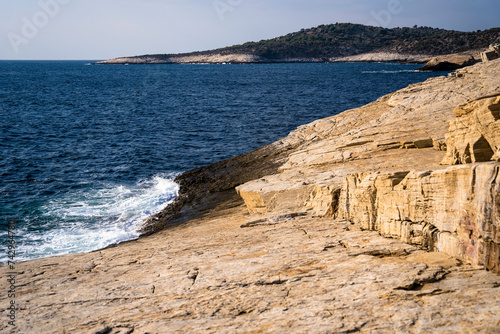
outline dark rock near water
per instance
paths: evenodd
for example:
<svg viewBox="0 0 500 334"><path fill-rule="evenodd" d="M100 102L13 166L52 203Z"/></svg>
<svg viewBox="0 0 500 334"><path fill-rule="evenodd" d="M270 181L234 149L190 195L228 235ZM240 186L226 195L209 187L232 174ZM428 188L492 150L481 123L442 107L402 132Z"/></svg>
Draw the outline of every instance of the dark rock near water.
<svg viewBox="0 0 500 334"><path fill-rule="evenodd" d="M469 55L445 55L447 56L434 57L423 66L418 70L422 71L451 71L465 67L473 65L478 62L473 56Z"/></svg>

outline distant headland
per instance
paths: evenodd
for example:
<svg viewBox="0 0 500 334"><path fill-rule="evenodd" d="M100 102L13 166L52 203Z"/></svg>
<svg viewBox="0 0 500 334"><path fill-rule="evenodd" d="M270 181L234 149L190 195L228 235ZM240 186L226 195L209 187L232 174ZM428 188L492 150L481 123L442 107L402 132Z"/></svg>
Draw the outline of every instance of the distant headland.
<svg viewBox="0 0 500 334"><path fill-rule="evenodd" d="M281 63L344 62L395 62L426 63L436 56L449 55L468 57L467 65L480 60L479 54L492 44L500 44L500 28L493 28L488 30L471 32L464 32L426 27L386 28L347 23L335 23L302 30L282 36L257 42L250 42L218 49L179 54L158 54L116 58L95 63L96 64L144 64L227 63L235 64L240 63Z"/></svg>

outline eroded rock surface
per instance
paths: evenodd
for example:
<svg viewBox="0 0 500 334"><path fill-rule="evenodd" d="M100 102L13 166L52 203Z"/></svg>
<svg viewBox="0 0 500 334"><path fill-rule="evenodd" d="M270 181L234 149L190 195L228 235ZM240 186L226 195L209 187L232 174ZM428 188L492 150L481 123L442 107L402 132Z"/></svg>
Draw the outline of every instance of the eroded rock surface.
<svg viewBox="0 0 500 334"><path fill-rule="evenodd" d="M499 150L500 61L493 61L462 69L447 77L434 78L388 95L369 105L300 127L282 140L297 146L280 169L281 173L263 177L236 187L252 214L263 214L302 211L321 216L343 217L367 229L377 230L384 235L397 238L433 250L442 251L468 262L480 265L499 273L499 192L498 163ZM467 163L459 167L445 167L441 163L448 164ZM486 162L482 165L469 164L473 162Z"/></svg>
<svg viewBox="0 0 500 334"><path fill-rule="evenodd" d="M500 205L500 181L499 174L500 164L489 163L463 166L432 171L385 174L378 173L364 174L351 174L346 178L341 197L339 215L366 229L379 231L382 236L400 239L410 244L422 246L431 251L441 251L468 262L483 266L495 272L500 272L498 259L500 239L499 229Z"/></svg>
<svg viewBox="0 0 500 334"><path fill-rule="evenodd" d="M446 136L446 144L448 148L447 154L442 163L450 165L459 164L464 164L474 162L482 162L494 160L500 161L500 92L499 94L474 100L458 107L454 110L455 118L449 121L449 132Z"/></svg>
<svg viewBox="0 0 500 334"><path fill-rule="evenodd" d="M442 253L427 253L414 246L379 236L376 232L360 230L350 222L300 215L274 217L251 224L240 201L220 210L216 213L136 241L93 253L42 259L19 264L19 294L17 301L21 308L18 314L16 333L299 333L411 333L462 332L493 333L500 327L500 281L499 277L480 268L464 264ZM7 322L1 321L0 332L9 332ZM0 289L7 289L7 280L0 280ZM6 319L7 311L2 307L0 317ZM2 276L6 270L5 266L0 266ZM1 295L3 306L6 302L5 295Z"/></svg>

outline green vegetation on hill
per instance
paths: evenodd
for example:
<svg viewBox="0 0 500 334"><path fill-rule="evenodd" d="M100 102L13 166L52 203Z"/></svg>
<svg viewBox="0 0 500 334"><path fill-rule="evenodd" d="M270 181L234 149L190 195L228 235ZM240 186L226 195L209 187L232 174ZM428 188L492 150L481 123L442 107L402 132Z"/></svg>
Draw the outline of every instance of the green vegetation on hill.
<svg viewBox="0 0 500 334"><path fill-rule="evenodd" d="M409 39L402 43L396 43L393 45L385 48L382 50L413 54L426 53L436 55L459 53L469 50L473 50L487 47L491 44L496 44L500 43L500 28L493 28L485 31L467 32L449 31L433 36L429 36L416 39Z"/></svg>
<svg viewBox="0 0 500 334"><path fill-rule="evenodd" d="M414 28L397 28L391 29L346 23L327 25L322 25L314 28L302 30L285 36L263 41L246 43L242 45L234 46L223 49L232 53L248 53L271 59L282 58L321 58L340 57L369 52L384 47L388 47L409 40L414 40L446 33L446 30L426 27Z"/></svg>

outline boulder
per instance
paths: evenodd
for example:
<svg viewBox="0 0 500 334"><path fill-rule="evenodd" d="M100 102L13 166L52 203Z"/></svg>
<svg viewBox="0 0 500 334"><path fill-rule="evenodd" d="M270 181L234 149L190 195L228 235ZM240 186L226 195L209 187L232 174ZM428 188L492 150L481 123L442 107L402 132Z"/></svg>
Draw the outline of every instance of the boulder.
<svg viewBox="0 0 500 334"><path fill-rule="evenodd" d="M452 71L458 69L475 64L477 61L473 56L469 55L458 55L454 54L450 55L435 57L428 61L424 66L419 69L421 71Z"/></svg>
<svg viewBox="0 0 500 334"><path fill-rule="evenodd" d="M481 54L481 58L483 62L485 62L493 60L500 58L500 45L490 45L489 49L482 53Z"/></svg>

